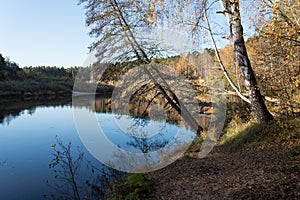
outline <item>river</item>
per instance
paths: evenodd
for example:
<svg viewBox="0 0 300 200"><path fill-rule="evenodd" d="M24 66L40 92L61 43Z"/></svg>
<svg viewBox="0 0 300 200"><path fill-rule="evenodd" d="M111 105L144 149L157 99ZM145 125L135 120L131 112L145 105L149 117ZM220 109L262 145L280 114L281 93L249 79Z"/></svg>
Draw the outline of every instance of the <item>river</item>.
<svg viewBox="0 0 300 200"><path fill-rule="evenodd" d="M60 144L67 148L70 143L71 155L75 164L82 165L77 172L78 186L81 191L79 195L83 198L89 191L85 186L89 178L95 178L95 169L97 169L97 176L101 176L101 171L111 169L101 163L93 151L88 146L76 129L77 125L74 119L74 109L90 112L94 115L97 122L110 141L116 146L127 151L134 153L145 153L156 150L164 146L173 139L180 130L191 133L189 137L183 140L189 143L193 139L193 135L187 128L179 126L170 122L167 123L159 118L155 120L117 113L112 113L110 105L110 98L103 96L97 97L92 107L85 105L78 105L74 108L71 98L53 99L20 100L12 99L1 100L0 105L0 199L6 199L15 200L52 198L51 196L67 198L72 198L72 186L58 186L63 183L63 178L68 176L62 167L61 162L56 164L57 152L62 153L65 149ZM124 133L130 130L139 130L141 126L145 132L151 132L147 139ZM78 163L75 162L77 158L81 158ZM84 154L84 159L79 156Z"/></svg>

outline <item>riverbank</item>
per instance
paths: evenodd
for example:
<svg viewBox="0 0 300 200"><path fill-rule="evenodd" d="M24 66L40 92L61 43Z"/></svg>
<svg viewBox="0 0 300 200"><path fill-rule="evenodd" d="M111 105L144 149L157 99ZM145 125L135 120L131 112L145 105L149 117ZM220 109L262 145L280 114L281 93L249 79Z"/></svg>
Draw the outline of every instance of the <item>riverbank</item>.
<svg viewBox="0 0 300 200"><path fill-rule="evenodd" d="M165 168L145 175L153 183L152 192L147 199L242 199L300 199L300 120L296 118L285 122L288 124L282 124L283 121L278 121L266 127L255 128L251 130L250 136L242 136L242 132L228 143L219 144L207 157L200 159L197 156L197 148L193 148L186 156ZM242 137L246 138L239 148L230 148Z"/></svg>
<svg viewBox="0 0 300 200"><path fill-rule="evenodd" d="M0 97L11 98L20 97L26 99L32 99L44 97L53 97L72 96L73 92L73 88L74 82L72 81L44 81L27 80L23 81L0 81ZM114 88L114 86L102 84L97 86L96 94L111 94ZM76 95L89 94L84 91L90 91L86 87L94 87L93 84L86 84L85 83L85 88L81 88L83 92L79 91L75 91Z"/></svg>
<svg viewBox="0 0 300 200"><path fill-rule="evenodd" d="M286 147L281 145L272 145L267 147L232 153L222 151L220 148L216 148L212 153L203 159L191 158L184 160L182 159L165 168L147 175L153 184L153 190L148 199L214 199L299 199L300 195L300 173L299 162L300 158L299 153L293 154L299 146Z"/></svg>
<svg viewBox="0 0 300 200"><path fill-rule="evenodd" d="M1 81L0 84L0 96L5 97L13 97L20 96L24 97L45 96L53 96L58 95L56 96L70 95L72 94L73 82L69 81L42 81L30 80L27 80L23 81Z"/></svg>
<svg viewBox="0 0 300 200"><path fill-rule="evenodd" d="M252 119L247 123L236 123L234 127L230 122L224 132L219 142L212 151L207 156L201 159L197 157L201 144L196 142L187 152L185 156L168 166L159 170L152 172L143 174L130 174L123 184L117 183L113 188L113 199L127 198L134 199L166 200L181 199L193 200L196 199L300 199L300 118L295 117L288 119L278 119L268 125L260 126ZM127 193L123 191L127 187Z"/></svg>

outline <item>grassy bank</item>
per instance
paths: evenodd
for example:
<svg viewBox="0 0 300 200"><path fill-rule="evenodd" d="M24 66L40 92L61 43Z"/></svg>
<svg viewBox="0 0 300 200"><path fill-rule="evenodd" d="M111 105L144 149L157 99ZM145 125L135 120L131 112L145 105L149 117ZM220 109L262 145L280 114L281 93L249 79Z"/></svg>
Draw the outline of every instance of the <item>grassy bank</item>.
<svg viewBox="0 0 300 200"><path fill-rule="evenodd" d="M185 156L174 163L160 170L142 175L138 174L129 175L123 182L117 182L113 189L114 194L111 199L192 199L197 197L197 199L230 199L234 198L241 199L268 199L272 198L279 199L297 199L300 195L299 191L300 175L299 160L300 162L300 120L299 116L288 117L286 116L277 117L274 121L267 125L263 126L259 126L252 115L246 120L239 115L234 115L229 117L222 135L217 145L211 153L206 157L200 160L195 153L193 157L191 152L187 152ZM197 144L200 150L201 143ZM198 148L194 145L192 149Z"/></svg>
<svg viewBox="0 0 300 200"><path fill-rule="evenodd" d="M25 80L23 81L4 81L0 82L0 96L4 97L21 96L40 96L59 95L68 95L72 94L73 82L69 81L41 81L29 80Z"/></svg>
<svg viewBox="0 0 300 200"><path fill-rule="evenodd" d="M25 97L31 98L29 97L46 96L71 96L74 88L73 89L74 82L69 80L65 81L51 81L53 80L47 81L26 80L24 81L4 81L0 82L0 97L6 97L4 98L13 97ZM96 93L101 94L108 94L112 92L115 86L102 84L97 86ZM75 91L79 93L82 92L86 92L90 91L94 88L94 84L86 83L81 85L81 88L77 87Z"/></svg>
<svg viewBox="0 0 300 200"><path fill-rule="evenodd" d="M219 146L226 150L233 151L244 150L250 148L254 148L258 147L261 148L267 145L278 144L289 146L295 144L300 144L300 118L295 116L290 118L276 118L274 121L267 125L261 126L252 118L247 122L242 122L240 118L235 118L231 120L224 131L224 133L219 142Z"/></svg>

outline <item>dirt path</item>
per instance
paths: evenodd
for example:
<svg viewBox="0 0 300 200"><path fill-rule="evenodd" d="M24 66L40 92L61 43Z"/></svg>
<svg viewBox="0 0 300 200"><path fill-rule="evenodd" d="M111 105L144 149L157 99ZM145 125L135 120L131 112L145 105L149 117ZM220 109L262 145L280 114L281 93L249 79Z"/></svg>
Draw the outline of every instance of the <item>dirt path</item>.
<svg viewBox="0 0 300 200"><path fill-rule="evenodd" d="M146 199L168 199L177 200L187 199L191 200L198 199L300 199L300 157L299 152L294 153L288 148L284 148L278 145L275 145L261 149L255 149L234 153L226 152L222 152L217 148L205 158L201 159L196 159L180 160L158 171L145 175L152 180L154 185L154 192Z"/></svg>

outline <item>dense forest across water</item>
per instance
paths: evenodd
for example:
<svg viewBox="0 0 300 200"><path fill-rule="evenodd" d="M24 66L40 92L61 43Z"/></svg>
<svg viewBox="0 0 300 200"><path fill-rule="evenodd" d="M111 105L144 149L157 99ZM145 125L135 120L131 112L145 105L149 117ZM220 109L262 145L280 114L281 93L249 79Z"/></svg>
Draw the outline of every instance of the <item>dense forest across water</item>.
<svg viewBox="0 0 300 200"><path fill-rule="evenodd" d="M9 61L4 59L0 53L0 96L20 96L24 97L37 96L65 95L71 94L75 72L79 69L77 67L66 69L64 68L39 66L37 67L27 67L21 68L14 62Z"/></svg>

